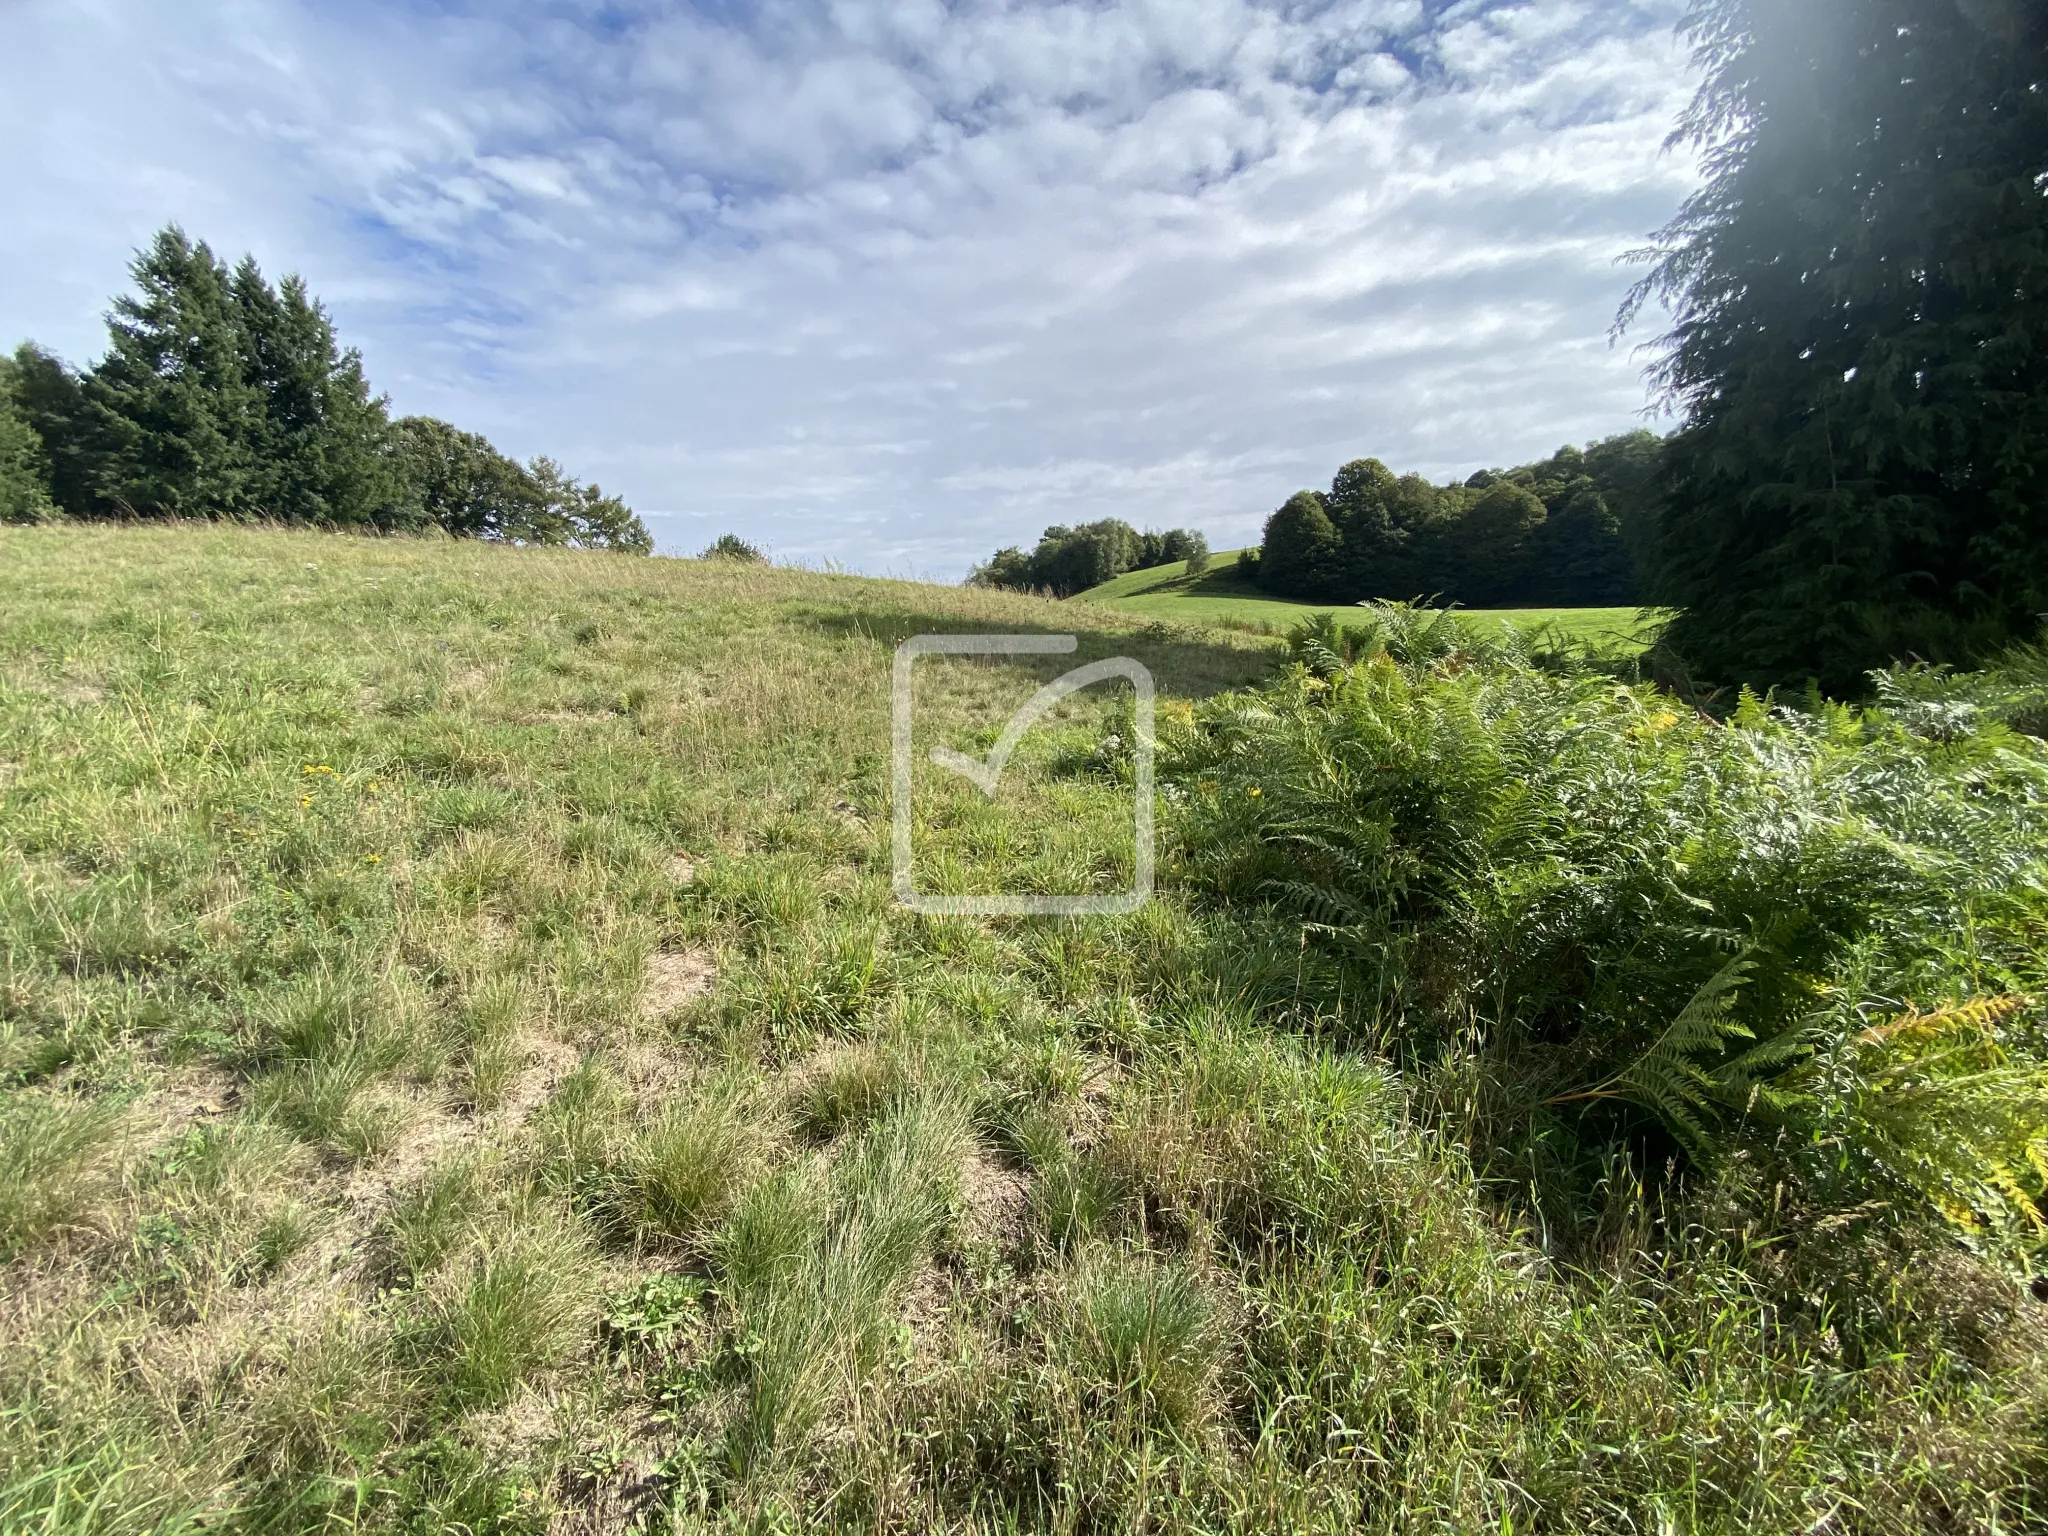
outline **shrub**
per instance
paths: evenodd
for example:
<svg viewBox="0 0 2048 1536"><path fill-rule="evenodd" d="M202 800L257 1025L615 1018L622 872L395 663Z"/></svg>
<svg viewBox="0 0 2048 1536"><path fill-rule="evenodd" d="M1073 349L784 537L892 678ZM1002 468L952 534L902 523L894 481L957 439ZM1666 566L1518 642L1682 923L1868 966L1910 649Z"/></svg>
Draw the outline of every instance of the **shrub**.
<svg viewBox="0 0 2048 1536"><path fill-rule="evenodd" d="M733 533L720 534L698 557L704 560L748 564L768 564L768 558L762 550Z"/></svg>

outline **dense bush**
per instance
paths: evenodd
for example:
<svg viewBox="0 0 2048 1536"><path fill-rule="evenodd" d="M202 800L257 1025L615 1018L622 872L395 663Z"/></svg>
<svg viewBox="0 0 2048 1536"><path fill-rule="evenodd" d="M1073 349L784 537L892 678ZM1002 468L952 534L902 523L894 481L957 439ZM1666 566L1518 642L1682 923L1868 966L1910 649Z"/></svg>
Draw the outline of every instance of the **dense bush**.
<svg viewBox="0 0 2048 1536"><path fill-rule="evenodd" d="M1390 606L1367 611L1358 629L1298 632L1295 665L1271 687L1212 700L1168 744L1172 775L1185 794L1186 857L1196 877L1225 899L1284 907L1348 967L1343 1010L1367 1035L1412 1058L1440 1049L1463 1029L1483 1032L1521 1137L1553 1149L1643 1135L1702 1165L1762 1159L1834 1208L1886 1201L1944 1218L1974 1242L2013 1255L2035 1251L2048 1158L2048 747L2006 722L2033 723L2044 698L2036 652L2001 678L1954 680L1920 671L1879 678L1888 707L1782 706L1749 695L1726 723L1694 714L1658 692L1585 669L1539 670L1512 636L1475 655L1464 630L1441 616Z"/></svg>
<svg viewBox="0 0 2048 1536"><path fill-rule="evenodd" d="M769 558L761 549L734 534L727 533L721 535L701 552L699 559L724 561L745 564L766 564Z"/></svg>

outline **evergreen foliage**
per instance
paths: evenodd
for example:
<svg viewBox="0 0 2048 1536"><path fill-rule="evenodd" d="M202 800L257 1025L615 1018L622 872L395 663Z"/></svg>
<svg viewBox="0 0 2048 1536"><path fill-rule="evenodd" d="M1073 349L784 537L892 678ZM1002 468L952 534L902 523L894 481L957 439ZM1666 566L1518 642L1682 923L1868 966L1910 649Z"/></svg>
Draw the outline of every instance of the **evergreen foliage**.
<svg viewBox="0 0 2048 1536"><path fill-rule="evenodd" d="M243 334L227 271L204 243L194 244L175 226L162 230L130 267L139 294L118 296L108 320L110 350L82 380L88 450L95 462L89 487L96 509L103 507L128 516L245 516L259 511L253 495L255 441L263 425L261 395L248 378Z"/></svg>
<svg viewBox="0 0 2048 1536"><path fill-rule="evenodd" d="M60 359L25 341L15 350L9 381L12 402L23 420L36 434L47 469L50 498L59 514L86 515L98 511L93 488L98 463L80 376Z"/></svg>
<svg viewBox="0 0 2048 1536"><path fill-rule="evenodd" d="M47 521L56 514L50 495L50 467L40 439L17 404L17 364L0 357L0 523L29 523Z"/></svg>
<svg viewBox="0 0 2048 1536"><path fill-rule="evenodd" d="M294 273L273 289L250 257L236 268L231 289L241 339L246 382L258 395L259 407L251 423L250 501L270 517L285 521L351 526L390 522L400 489L383 446L387 427L383 401L372 398L356 349L339 350L330 318Z"/></svg>
<svg viewBox="0 0 2048 1536"><path fill-rule="evenodd" d="M384 398L372 394L358 351L340 347L330 316L296 273L273 285L250 257L231 269L173 224L158 233L131 265L136 291L113 301L107 355L82 373L24 342L0 385L0 516L257 518L330 527L400 531L436 527L457 536L650 553L653 541L631 509L543 457L521 466L475 435L423 416L390 421Z"/></svg>
<svg viewBox="0 0 2048 1536"><path fill-rule="evenodd" d="M1860 691L1867 670L1908 655L1931 661L1972 658L2029 633L2048 602L2048 23L2048 9L2017 0L1695 0L1687 22L1706 78L1675 136L1703 152L1708 181L1657 239L1655 266L1632 300L1663 298L1676 316L1656 378L1690 419L1667 450L1668 509L1657 535L1657 599L1682 609L1666 642L1701 677Z"/></svg>
<svg viewBox="0 0 2048 1536"><path fill-rule="evenodd" d="M1061 598L1089 589L1128 571L1183 561L1190 562L1190 571L1206 567L1209 551L1205 537L1197 531L1185 529L1140 532L1120 519L1111 518L1072 527L1056 526L1046 529L1035 549L1028 554L1016 546L1004 548L969 574L970 585L1046 592Z"/></svg>

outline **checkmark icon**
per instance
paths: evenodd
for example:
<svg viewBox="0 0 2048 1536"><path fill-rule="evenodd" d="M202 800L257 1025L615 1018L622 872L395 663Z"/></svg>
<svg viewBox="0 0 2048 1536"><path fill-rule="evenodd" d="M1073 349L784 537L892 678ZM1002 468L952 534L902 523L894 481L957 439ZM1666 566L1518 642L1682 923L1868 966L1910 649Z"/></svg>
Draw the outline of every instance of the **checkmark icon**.
<svg viewBox="0 0 2048 1536"><path fill-rule="evenodd" d="M1112 677L1129 676L1132 663L1126 658L1112 658L1080 666L1041 688L1012 715L985 760L944 747L934 747L928 755L933 763L971 779L991 800L995 796L1003 769L1024 733L1063 698L1090 685Z"/></svg>
<svg viewBox="0 0 2048 1536"><path fill-rule="evenodd" d="M967 778L993 799L1010 756L1033 725L1066 696L1112 677L1131 681L1135 701L1134 783L1135 877L1131 888L1112 894L1042 894L938 895L916 891L913 874L912 739L912 672L916 657L927 654L974 655L1064 654L1078 649L1074 635L920 635L901 643L896 653L892 684L893 887L900 903L926 913L996 915L1054 914L1069 915L1125 913L1145 904L1153 888L1153 751L1154 683L1148 668L1131 657L1112 657L1077 667L1042 687L1011 715L985 758L940 745L927 754L934 765Z"/></svg>

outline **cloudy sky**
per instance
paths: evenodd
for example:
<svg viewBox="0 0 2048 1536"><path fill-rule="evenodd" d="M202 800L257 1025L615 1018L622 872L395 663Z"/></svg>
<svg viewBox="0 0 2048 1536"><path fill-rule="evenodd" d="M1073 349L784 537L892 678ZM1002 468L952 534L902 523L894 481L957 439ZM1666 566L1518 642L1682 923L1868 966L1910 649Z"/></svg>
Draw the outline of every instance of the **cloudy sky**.
<svg viewBox="0 0 2048 1536"><path fill-rule="evenodd" d="M1219 549L1247 542L1284 495L1364 453L1441 478L1638 425L1642 359L1606 334L1630 274L1614 260L1675 211L1695 169L1660 146L1690 87L1673 0L1267 0L1054 4L912 0L387 4L371 0L1 0L0 325L84 362L101 350L101 315L133 249L172 218L222 251L305 273L398 411L444 415L521 456L547 451L629 499L672 553L736 530L790 559L945 578L1050 524L1117 515L1142 526L1199 526Z"/></svg>

